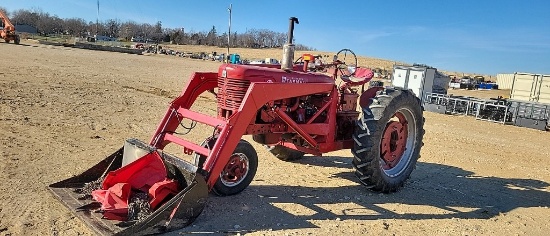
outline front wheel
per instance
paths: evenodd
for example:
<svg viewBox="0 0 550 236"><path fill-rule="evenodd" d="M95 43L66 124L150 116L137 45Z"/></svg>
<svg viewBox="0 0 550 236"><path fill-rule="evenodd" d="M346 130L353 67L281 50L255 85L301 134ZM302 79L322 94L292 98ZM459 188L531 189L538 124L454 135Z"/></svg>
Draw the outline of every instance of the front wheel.
<svg viewBox="0 0 550 236"><path fill-rule="evenodd" d="M409 90L387 88L379 93L376 97L372 98L368 107L364 107L362 116L357 122L353 137L354 145L351 152L354 156L353 165L356 169L355 173L360 182L372 190L388 193L397 191L403 186L413 170L419 157L424 131L423 127L424 121L421 104L418 98Z"/></svg>
<svg viewBox="0 0 550 236"><path fill-rule="evenodd" d="M241 139L228 161L214 186L213 186L212 190L216 195L223 196L234 195L239 193L246 189L252 181L256 173L258 165L258 157L256 151L250 143ZM195 163L199 168L203 167L206 157L202 155L195 155ZM208 139L203 142L203 146L210 149L214 146L216 139L212 138L213 139Z"/></svg>

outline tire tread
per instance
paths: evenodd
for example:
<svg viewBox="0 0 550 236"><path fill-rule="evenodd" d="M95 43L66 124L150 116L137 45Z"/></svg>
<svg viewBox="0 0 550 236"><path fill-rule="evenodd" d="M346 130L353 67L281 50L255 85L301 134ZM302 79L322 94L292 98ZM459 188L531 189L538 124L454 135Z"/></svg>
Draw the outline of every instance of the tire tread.
<svg viewBox="0 0 550 236"><path fill-rule="evenodd" d="M387 88L379 92L375 98L370 99L371 103L368 107L364 107L362 117L356 123L356 128L353 136L354 142L354 146L352 149L353 159L352 164L355 169L355 174L361 183L369 189L386 193L398 191L410 177L410 174L414 168L419 157L420 149L423 144L422 140L425 132L423 127L425 119L422 114L422 110L420 100L409 90L393 88ZM409 106L413 114L417 119L415 149L412 154L411 161L404 172L394 178L387 176L381 168L381 164L379 143L381 139L387 121L400 106Z"/></svg>

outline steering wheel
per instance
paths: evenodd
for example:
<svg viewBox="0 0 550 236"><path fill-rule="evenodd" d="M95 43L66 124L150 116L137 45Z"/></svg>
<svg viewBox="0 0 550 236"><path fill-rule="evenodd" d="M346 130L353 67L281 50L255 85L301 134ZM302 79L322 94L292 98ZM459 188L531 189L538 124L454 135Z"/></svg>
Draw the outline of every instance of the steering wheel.
<svg viewBox="0 0 550 236"><path fill-rule="evenodd" d="M336 63L336 61L340 62L337 66L338 71L340 72L341 76L344 76L349 77L354 75L356 71L357 65L358 64L357 57L354 52L349 49L342 49L334 56L334 60Z"/></svg>
<svg viewBox="0 0 550 236"><path fill-rule="evenodd" d="M299 58L294 61L294 65L299 64L303 64L304 63L303 58L301 55Z"/></svg>

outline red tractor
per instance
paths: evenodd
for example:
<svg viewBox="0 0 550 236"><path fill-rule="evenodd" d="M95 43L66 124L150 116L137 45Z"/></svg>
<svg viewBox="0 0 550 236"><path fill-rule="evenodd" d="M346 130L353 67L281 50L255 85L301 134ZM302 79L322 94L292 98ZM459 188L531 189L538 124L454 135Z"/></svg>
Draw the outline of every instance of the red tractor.
<svg viewBox="0 0 550 236"><path fill-rule="evenodd" d="M359 181L371 190L387 193L397 191L409 177L419 157L424 131L423 110L419 99L410 91L399 88L373 87L363 92L363 86L373 75L369 69L357 67L357 58L350 49L341 50L329 64L314 63L315 57L307 53L294 62L292 41L294 24L299 22L294 16L290 21L288 42L284 47L282 65L254 65L222 64L216 72L194 73L180 96L173 100L148 144L131 138L122 148L81 175L51 185L50 190L97 232L108 234L112 233L133 235L169 231L189 225L202 211L209 191L222 196L240 193L251 183L257 170L258 156L251 144L240 138L244 135L252 135L253 140L266 146L279 159L289 161L298 159L307 154L318 156L335 150L350 149L353 155L353 165ZM206 92L215 93L217 100L217 117L205 115L191 109L198 96ZM186 139L184 134L191 132L197 123L212 127L212 134L201 143ZM130 212L135 212L132 201L139 191L145 192L143 200L151 206L146 215L137 219L129 216ZM183 147L183 154L192 156L193 164L163 151L167 145L178 145ZM97 185L90 199L79 195L95 181ZM191 125L185 125L184 120L191 121ZM104 218L123 220L118 222Z"/></svg>

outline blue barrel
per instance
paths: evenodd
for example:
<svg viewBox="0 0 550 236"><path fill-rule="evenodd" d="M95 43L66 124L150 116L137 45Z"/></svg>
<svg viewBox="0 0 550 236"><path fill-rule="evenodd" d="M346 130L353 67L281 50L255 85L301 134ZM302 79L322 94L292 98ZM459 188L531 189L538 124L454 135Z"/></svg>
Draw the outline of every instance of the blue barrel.
<svg viewBox="0 0 550 236"><path fill-rule="evenodd" d="M240 64L240 55L238 54L231 54L230 57L230 63L233 64Z"/></svg>

